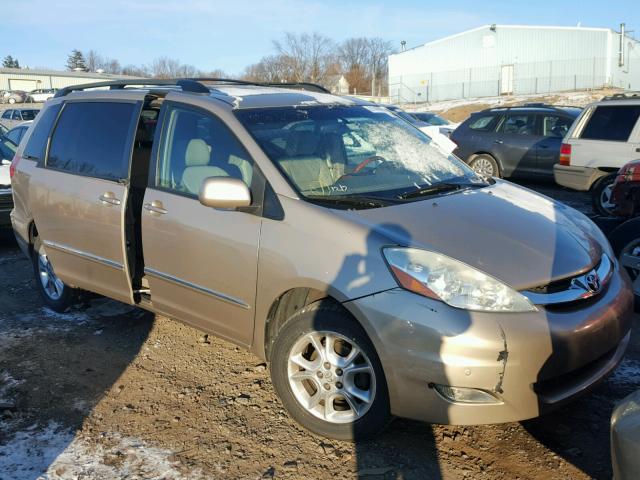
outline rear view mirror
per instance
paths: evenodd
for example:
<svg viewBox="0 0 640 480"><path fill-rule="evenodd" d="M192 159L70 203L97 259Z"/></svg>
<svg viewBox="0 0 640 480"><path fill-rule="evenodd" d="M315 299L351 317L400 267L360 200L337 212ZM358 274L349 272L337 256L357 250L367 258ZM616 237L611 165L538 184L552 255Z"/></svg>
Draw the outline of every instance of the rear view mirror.
<svg viewBox="0 0 640 480"><path fill-rule="evenodd" d="M232 209L242 207L248 207L251 203L251 194L249 189L243 181L235 178L227 177L208 177L203 180L199 193L199 200L202 205L215 208Z"/></svg>

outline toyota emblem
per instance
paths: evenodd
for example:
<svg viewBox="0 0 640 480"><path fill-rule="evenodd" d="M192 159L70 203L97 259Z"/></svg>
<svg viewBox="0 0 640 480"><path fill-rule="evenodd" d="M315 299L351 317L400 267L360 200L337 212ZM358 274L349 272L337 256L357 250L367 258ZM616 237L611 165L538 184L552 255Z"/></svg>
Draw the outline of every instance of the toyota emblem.
<svg viewBox="0 0 640 480"><path fill-rule="evenodd" d="M587 288L588 287L589 291L593 293L597 293L600 290L601 286L600 278L596 272L587 275L585 279L586 283Z"/></svg>

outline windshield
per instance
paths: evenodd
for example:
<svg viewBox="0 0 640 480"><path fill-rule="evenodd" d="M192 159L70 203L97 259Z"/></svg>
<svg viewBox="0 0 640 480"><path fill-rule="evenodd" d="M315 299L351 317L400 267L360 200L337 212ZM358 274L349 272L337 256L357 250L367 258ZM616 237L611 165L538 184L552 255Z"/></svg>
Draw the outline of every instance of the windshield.
<svg viewBox="0 0 640 480"><path fill-rule="evenodd" d="M427 136L383 107L371 106L315 106L240 110L236 114L264 151L290 181L301 195L310 199L324 199L372 196L379 200L409 201L415 192L436 193L428 187L438 184L483 185L483 181L456 157L449 156L432 144Z"/></svg>
<svg viewBox="0 0 640 480"><path fill-rule="evenodd" d="M448 121L434 113L422 113L418 112L413 114L417 119L425 122L431 125L440 126L448 125L449 123Z"/></svg>
<svg viewBox="0 0 640 480"><path fill-rule="evenodd" d="M36 116L39 111L37 110L21 110L22 118L24 120L33 120Z"/></svg>

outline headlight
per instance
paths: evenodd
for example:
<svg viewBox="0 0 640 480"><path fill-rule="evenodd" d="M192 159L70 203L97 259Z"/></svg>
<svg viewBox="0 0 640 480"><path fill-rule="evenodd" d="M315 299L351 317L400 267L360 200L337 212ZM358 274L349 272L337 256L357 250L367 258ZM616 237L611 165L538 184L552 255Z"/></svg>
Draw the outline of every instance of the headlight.
<svg viewBox="0 0 640 480"><path fill-rule="evenodd" d="M496 279L459 261L438 253L412 248L394 248L384 248L383 252L392 272L400 286L415 293L442 301L454 307L470 310L501 312L523 312L536 311L536 307L523 295Z"/></svg>

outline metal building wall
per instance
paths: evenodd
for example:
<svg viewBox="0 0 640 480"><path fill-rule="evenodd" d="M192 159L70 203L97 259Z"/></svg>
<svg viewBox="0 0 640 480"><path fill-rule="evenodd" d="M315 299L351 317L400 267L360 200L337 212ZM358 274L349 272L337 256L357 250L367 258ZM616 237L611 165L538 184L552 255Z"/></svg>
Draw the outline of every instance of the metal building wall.
<svg viewBox="0 0 640 480"><path fill-rule="evenodd" d="M10 80L24 80L36 82L34 88L62 88L68 86L77 85L86 83L97 82L120 78L129 78L125 76L111 75L94 75L82 73L49 72L9 69L2 69L0 72L0 90L11 89Z"/></svg>
<svg viewBox="0 0 640 480"><path fill-rule="evenodd" d="M512 84L508 90L514 94L543 93L584 88L598 88L611 81L611 56L612 30L570 27L539 27L498 25L493 28L485 26L423 45L414 49L389 57L389 84L390 96L398 101L433 101L498 95L505 92L503 66L513 65Z"/></svg>

